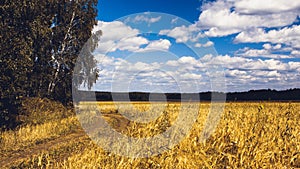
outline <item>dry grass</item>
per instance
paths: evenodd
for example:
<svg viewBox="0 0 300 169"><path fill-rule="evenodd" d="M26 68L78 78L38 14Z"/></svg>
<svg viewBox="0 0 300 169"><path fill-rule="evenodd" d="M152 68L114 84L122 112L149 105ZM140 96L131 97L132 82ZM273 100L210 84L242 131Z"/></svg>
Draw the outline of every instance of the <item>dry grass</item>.
<svg viewBox="0 0 300 169"><path fill-rule="evenodd" d="M8 131L1 133L0 132L1 140L1 145L0 150L3 151L7 151L18 150L22 148L37 144L46 140L57 138L61 135L63 134L67 134L79 129L79 124L77 118L73 116L68 118L57 121L48 122L40 125L28 125L20 128L14 131Z"/></svg>
<svg viewBox="0 0 300 169"><path fill-rule="evenodd" d="M38 154L25 162L21 162L15 166L26 168L300 168L300 128L299 124L300 116L300 103L226 103L225 110L223 114L216 130L205 142L201 142L200 138L207 114L209 113L210 104L201 102L199 115L189 134L180 143L164 153L147 158L134 158L119 156L104 150L92 141L85 141L82 145L79 137L77 142L70 142L69 147L73 147L73 149L61 147L57 148L61 150L49 151L42 154ZM125 135L140 138L152 136L163 132L171 126L172 126L178 114L179 109L182 105L171 103L167 105L162 114L155 120L148 123L144 123L132 122L121 116L122 111L130 111L136 113L140 111L148 111L156 115L159 108L145 103L137 103L129 108L125 105L102 102L104 103L84 103L81 105L85 110L82 114L78 116L85 123L92 123L98 116L102 116L112 126L118 131ZM24 144L28 145L37 140L39 133L42 140L53 135L61 133L62 129L68 131L67 126L77 126L74 117L70 117L57 123L57 127L46 127L47 123L36 126L29 126L21 128L17 131L9 131L20 133L13 137L11 133L7 132L1 134L2 139L1 146L8 150L15 145L8 140L19 140L20 144ZM95 110L92 106L100 105L101 110ZM69 154L61 159L59 154ZM79 152L75 147L81 147ZM95 131L102 129L96 127ZM85 116L88 111L89 117ZM188 110L184 108L182 111Z"/></svg>

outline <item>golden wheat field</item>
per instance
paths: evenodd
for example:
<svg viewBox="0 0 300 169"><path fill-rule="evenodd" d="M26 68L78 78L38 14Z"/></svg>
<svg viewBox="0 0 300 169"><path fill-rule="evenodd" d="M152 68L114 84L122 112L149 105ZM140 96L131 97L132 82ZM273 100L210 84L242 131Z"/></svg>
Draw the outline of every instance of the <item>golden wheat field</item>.
<svg viewBox="0 0 300 169"><path fill-rule="evenodd" d="M211 103L147 103L137 102L133 103L93 102L84 102L79 105L80 113L62 118L52 119L41 124L23 126L13 131L6 131L1 133L0 152L0 168L117 168L214 168L300 168L300 103L258 102L238 102L226 103L222 114L214 132L205 141L202 134L205 129L206 119L211 107ZM97 123L99 118L104 119L114 131L126 136L138 139L153 137L166 131L175 124L181 113L187 114L187 121L189 117L191 108L198 111L193 124L186 136L177 144L159 154L151 154L147 157L141 158L135 158L110 152L99 146L96 139L90 139L94 136L101 137L98 132L104 130L103 125ZM127 112L128 116L141 112L149 112L141 119L134 119L139 122L129 120L121 114ZM125 149L123 141L113 140L117 143L112 145L114 149L121 152ZM94 126L87 129L90 133L88 137L82 126ZM155 120L149 120L156 116Z"/></svg>

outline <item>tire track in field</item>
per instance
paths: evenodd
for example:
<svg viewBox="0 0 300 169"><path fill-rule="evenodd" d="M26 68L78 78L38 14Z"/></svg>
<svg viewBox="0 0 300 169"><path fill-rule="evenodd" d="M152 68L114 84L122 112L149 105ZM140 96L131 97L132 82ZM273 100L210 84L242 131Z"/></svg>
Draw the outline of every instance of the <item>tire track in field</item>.
<svg viewBox="0 0 300 169"><path fill-rule="evenodd" d="M89 139L89 138L83 130L73 133L67 135L61 136L55 139L47 141L46 143L40 144L35 145L30 147L27 147L21 150L16 150L6 153L4 157L0 157L0 168L8 168L18 162L24 161L31 158L35 155L38 155L44 152L47 152L53 150L56 146L73 141L80 138Z"/></svg>
<svg viewBox="0 0 300 169"><path fill-rule="evenodd" d="M58 137L51 140L46 140L42 143L31 146L26 147L18 150L8 151L10 152L5 153L5 156L0 156L0 168L8 168L21 162L30 159L34 156L40 155L42 153L47 153L47 152L55 150L55 147L58 147L59 145L64 146L63 144L67 144L71 142L71 141L83 139L87 141L91 141L91 140L84 130L82 128L77 131L66 135L62 135ZM114 120L115 120L114 128L120 131L129 124L129 123L130 122L119 114L111 113L105 114L102 114L102 118L103 118L108 122ZM99 126L95 125L93 130L97 131L97 129L102 127L101 125Z"/></svg>

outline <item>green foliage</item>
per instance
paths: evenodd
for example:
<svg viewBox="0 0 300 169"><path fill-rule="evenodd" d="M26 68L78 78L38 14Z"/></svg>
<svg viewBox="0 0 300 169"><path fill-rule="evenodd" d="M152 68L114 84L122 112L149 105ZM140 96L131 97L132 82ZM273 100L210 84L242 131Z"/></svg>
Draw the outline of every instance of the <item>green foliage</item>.
<svg viewBox="0 0 300 169"><path fill-rule="evenodd" d="M4 0L0 2L0 52L0 70L2 74L0 76L0 128L4 127L9 128L16 126L15 119L19 112L18 108L20 105L20 98L27 97L45 97L60 101L66 105L71 101L72 81L72 77L77 57L85 43L91 35L91 30L96 23L95 18L97 13L96 8L97 0L65 0L61 1L55 0L44 1L34 0ZM96 60L92 57L84 58L90 65L94 66L89 73L93 73L93 77L97 77ZM87 79L90 84L91 79Z"/></svg>

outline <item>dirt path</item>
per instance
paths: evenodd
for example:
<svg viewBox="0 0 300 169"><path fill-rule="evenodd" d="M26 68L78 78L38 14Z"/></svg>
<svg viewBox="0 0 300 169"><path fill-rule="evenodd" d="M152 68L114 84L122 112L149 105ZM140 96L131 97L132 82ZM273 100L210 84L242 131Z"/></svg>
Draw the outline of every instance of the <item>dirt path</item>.
<svg viewBox="0 0 300 169"><path fill-rule="evenodd" d="M60 147L64 147L71 146L70 143L75 141L78 140L90 141L90 139L86 133L81 129L77 130L79 131L65 135L63 135L48 141L45 141L39 144L23 148L23 149L12 151L5 153L5 156L0 156L0 168L8 168L21 162L30 159L34 156L39 155L44 152L45 153L55 150L55 148ZM120 115L118 114L104 114L102 118L103 118L109 122L115 120L115 129L121 129L128 125L129 121ZM96 131L97 127L102 127L100 126L95 125L95 129Z"/></svg>
<svg viewBox="0 0 300 169"><path fill-rule="evenodd" d="M8 152L5 157L0 157L0 168L6 168L20 161L23 161L27 159L30 159L32 156L42 154L40 153L45 152L53 150L56 146L66 143L66 144L71 141L73 141L80 138L86 137L86 139L89 139L85 132L83 131L77 131L79 132L69 134L64 136L61 136L53 140L48 141L45 143L40 144L25 148L25 149Z"/></svg>

